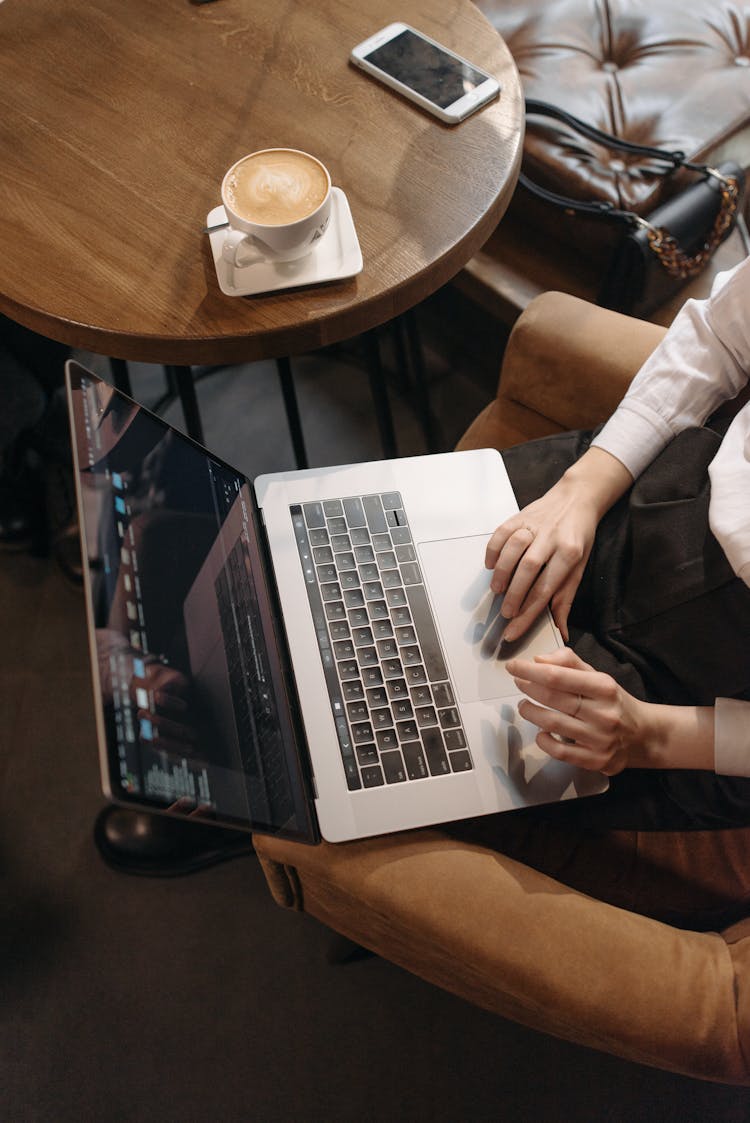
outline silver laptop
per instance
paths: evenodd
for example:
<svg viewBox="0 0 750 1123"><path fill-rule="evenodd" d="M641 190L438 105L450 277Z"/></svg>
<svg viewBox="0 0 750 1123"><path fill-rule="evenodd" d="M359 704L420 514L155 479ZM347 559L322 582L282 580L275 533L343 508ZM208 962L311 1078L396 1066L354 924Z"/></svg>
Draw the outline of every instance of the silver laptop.
<svg viewBox="0 0 750 1123"><path fill-rule="evenodd" d="M304 840L340 841L599 793L607 788L606 778L550 759L535 744L536 729L517 714L518 695L504 664L512 654L550 651L563 642L548 613L514 645L503 641L504 619L483 564L485 543L497 525L518 509L502 459L494 449L442 454L261 476L252 485L246 477L73 361L66 368L75 461L102 782L107 797L125 805Z"/></svg>

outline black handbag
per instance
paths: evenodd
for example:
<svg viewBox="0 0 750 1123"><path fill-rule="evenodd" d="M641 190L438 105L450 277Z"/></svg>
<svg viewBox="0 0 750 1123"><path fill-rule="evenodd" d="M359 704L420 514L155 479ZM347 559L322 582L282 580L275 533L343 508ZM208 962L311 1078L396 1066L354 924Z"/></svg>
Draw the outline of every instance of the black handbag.
<svg viewBox="0 0 750 1123"><path fill-rule="evenodd" d="M714 168L687 160L683 153L628 142L601 131L551 104L526 98L526 114L553 118L603 146L666 164L664 176L685 168L701 176L644 217L606 201L582 201L555 193L534 183L523 173L518 182L538 198L561 209L568 215L594 217L619 225L623 231L602 276L597 302L602 306L637 316L646 316L705 268L717 248L734 229L744 184L743 170L736 163L726 162Z"/></svg>

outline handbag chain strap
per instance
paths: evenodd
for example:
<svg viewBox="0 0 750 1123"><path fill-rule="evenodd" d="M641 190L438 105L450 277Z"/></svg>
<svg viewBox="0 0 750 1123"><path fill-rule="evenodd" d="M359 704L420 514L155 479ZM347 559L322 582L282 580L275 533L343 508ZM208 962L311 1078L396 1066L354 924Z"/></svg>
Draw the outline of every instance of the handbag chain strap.
<svg viewBox="0 0 750 1123"><path fill-rule="evenodd" d="M619 221L645 230L649 245L663 267L671 276L685 280L700 273L734 221L739 201L739 184L735 178L725 176L710 166L689 161L681 150L672 151L626 141L601 130L550 103L528 98L525 102L526 114L553 117L581 134L609 148L666 162L672 171L682 167L715 178L719 183L721 199L716 219L701 249L692 255L686 254L666 228L654 226L635 212L617 208L608 201L581 201L557 194L536 184L522 173L518 181L529 191L545 201L561 207L570 215L585 214Z"/></svg>
<svg viewBox="0 0 750 1123"><path fill-rule="evenodd" d="M695 254L689 255L681 248L673 236L664 227L656 227L639 216L635 216L638 225L645 229L648 242L650 247L667 273L674 278L685 280L698 275L704 268L726 234L736 215L739 196L739 186L735 178L722 176L716 169L706 167L706 173L718 179L720 185L721 203L711 230L701 248Z"/></svg>

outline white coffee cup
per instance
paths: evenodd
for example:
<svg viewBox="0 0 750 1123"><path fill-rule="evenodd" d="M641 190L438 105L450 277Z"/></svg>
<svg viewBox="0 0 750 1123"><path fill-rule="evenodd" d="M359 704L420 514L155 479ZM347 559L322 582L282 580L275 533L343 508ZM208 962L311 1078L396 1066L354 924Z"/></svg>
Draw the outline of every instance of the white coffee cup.
<svg viewBox="0 0 750 1123"><path fill-rule="evenodd" d="M222 257L237 269L261 261L292 262L308 254L328 228L331 210L331 180L329 172L317 158L303 151L287 148L273 148L252 153L237 161L225 174L221 188L221 196L229 226L222 248Z"/></svg>

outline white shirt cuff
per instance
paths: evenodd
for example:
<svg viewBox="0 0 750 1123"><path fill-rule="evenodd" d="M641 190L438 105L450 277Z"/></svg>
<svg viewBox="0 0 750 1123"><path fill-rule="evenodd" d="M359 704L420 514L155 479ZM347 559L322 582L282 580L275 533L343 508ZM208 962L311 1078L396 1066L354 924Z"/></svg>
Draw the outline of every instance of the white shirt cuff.
<svg viewBox="0 0 750 1123"><path fill-rule="evenodd" d="M716 698L714 715L714 764L715 772L720 775L750 777L750 702L734 699Z"/></svg>
<svg viewBox="0 0 750 1123"><path fill-rule="evenodd" d="M625 399L592 442L593 446L600 447L618 459L636 479L673 437L673 431L661 416L642 402Z"/></svg>

